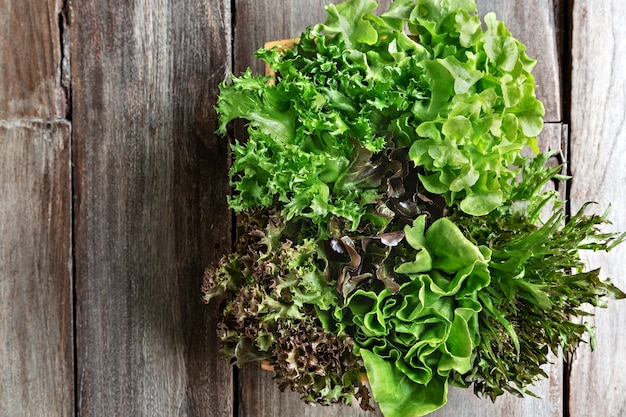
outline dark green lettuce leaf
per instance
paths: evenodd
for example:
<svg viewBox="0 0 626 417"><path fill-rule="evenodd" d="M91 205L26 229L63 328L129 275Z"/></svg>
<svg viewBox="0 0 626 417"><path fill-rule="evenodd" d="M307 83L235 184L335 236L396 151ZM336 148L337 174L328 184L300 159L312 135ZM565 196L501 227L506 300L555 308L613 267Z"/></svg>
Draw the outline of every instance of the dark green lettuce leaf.
<svg viewBox="0 0 626 417"><path fill-rule="evenodd" d="M405 374L392 363L383 359L378 355L366 349L360 349L359 353L363 359L371 387L374 394L374 398L380 405L380 409L385 417L415 417L425 415L443 406L447 400L447 385L444 377L435 377L430 385L418 385L406 378Z"/></svg>

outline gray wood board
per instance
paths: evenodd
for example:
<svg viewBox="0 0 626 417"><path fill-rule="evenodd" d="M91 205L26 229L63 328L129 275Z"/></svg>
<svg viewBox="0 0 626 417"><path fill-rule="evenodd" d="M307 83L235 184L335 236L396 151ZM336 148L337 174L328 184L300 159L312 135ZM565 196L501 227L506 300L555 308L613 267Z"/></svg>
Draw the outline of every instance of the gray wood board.
<svg viewBox="0 0 626 417"><path fill-rule="evenodd" d="M608 231L626 231L626 200L624 190L626 183L626 133L625 126L626 104L626 46L623 41L626 34L626 27L620 17L626 13L626 2L615 0L603 2L581 0L575 2L573 7L571 140L571 164L573 177L571 191L572 211L578 210L587 200L599 202L589 211L601 214L610 206L610 220L614 223L602 229ZM595 309L596 317L588 321L597 327L596 349L592 353L588 345L582 346L573 357L570 374L571 384L569 403L571 417L622 416L626 413L626 397L623 389L626 379L622 366L626 353L626 338L622 337L626 312L626 301L609 302L609 309ZM620 288L626 289L626 243L607 253L586 253L589 269L602 267L602 278L611 277Z"/></svg>
<svg viewBox="0 0 626 417"><path fill-rule="evenodd" d="M63 121L48 122L38 121L0 121L0 388L0 415L13 417L50 415L68 417L73 415L74 386L72 324L72 302L70 132L69 124Z"/></svg>
<svg viewBox="0 0 626 417"><path fill-rule="evenodd" d="M0 8L0 119L31 118L46 118L65 117L68 108L66 87L67 83L64 56L61 39L63 28L67 26L64 18L62 6L63 2L58 0L23 0L17 1L1 0Z"/></svg>
<svg viewBox="0 0 626 417"><path fill-rule="evenodd" d="M227 180L228 142L215 137L216 119L213 108L217 94L217 84L230 70L230 1L116 0L103 5L100 1L91 0L74 3L71 14L73 113L75 153L75 215L77 334L77 416L230 416L233 412L232 369L218 354L215 333L217 310L200 304L200 288L203 269L231 247L231 216L224 197L229 192Z"/></svg>

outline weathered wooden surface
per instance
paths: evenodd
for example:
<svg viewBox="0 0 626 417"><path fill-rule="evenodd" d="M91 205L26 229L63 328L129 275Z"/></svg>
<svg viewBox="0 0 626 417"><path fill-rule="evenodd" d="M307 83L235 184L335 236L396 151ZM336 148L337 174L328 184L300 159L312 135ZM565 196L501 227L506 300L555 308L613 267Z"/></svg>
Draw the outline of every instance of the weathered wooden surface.
<svg viewBox="0 0 626 417"><path fill-rule="evenodd" d="M19 1L1 0L0 5L0 416L74 416L73 319L72 274L71 150L70 123L61 119L67 112L66 78L63 70L62 33L65 23L62 13L62 1Z"/></svg>
<svg viewBox="0 0 626 417"><path fill-rule="evenodd" d="M52 415L63 417L73 416L73 379L71 224L70 130L67 122L19 121L0 121L0 416L23 417Z"/></svg>
<svg viewBox="0 0 626 417"><path fill-rule="evenodd" d="M64 23L61 11L63 1L57 0L0 0L0 7L0 100L0 119L65 117L67 105L64 76L61 41L61 33Z"/></svg>
<svg viewBox="0 0 626 417"><path fill-rule="evenodd" d="M543 417L563 417L562 376L562 366L558 365L546 367L546 371L550 378L537 383L532 391L542 398L525 397L521 399L512 395L506 394L497 399L495 403L487 398L480 398L474 395L471 389L450 388L448 395L448 403L444 407L429 415L429 417L474 417L478 416L501 417L526 417L530 416Z"/></svg>
<svg viewBox="0 0 626 417"><path fill-rule="evenodd" d="M96 0L76 2L72 7L72 68L75 181L75 246L77 323L77 416L232 416L232 368L218 357L215 334L216 310L200 304L200 284L204 267L231 248L231 218L226 206L227 182L227 142L215 138L216 121L213 108L219 82L230 70L230 1L119 0L103 3Z"/></svg>
<svg viewBox="0 0 626 417"><path fill-rule="evenodd" d="M94 0L0 0L0 303L0 416L127 416L358 417L374 416L357 408L307 406L293 393L280 393L270 373L251 365L235 372L218 354L215 326L219 310L199 304L200 279L205 266L230 249L232 218L226 206L228 153L226 140L215 137L217 84L231 71L237 73L249 66L260 73L264 68L251 54L266 41L297 36L306 26L324 20L326 0L282 2L275 0L115 0L105 3ZM493 10L539 61L534 72L549 123L541 137L542 145L568 153L567 121L571 131L569 165L574 178L569 194L573 211L589 200L599 201L598 213L611 204L613 225L606 230L626 230L626 205L621 188L626 184L625 134L626 88L623 17L626 7L621 1L532 0L524 3L505 0L477 0L481 15ZM626 353L620 325L626 315L625 302L614 302L590 321L598 327L598 347L593 354L583 345L565 372L558 358L547 370L551 377L534 389L543 399L502 397L495 403L474 397L469 390L451 389L448 404L432 417L518 416L563 417L622 416L626 401L621 389L626 379L619 366ZM626 280L620 275L626 265L626 245L608 254L588 254L591 267L600 265L624 289ZM567 84L569 59L565 29L572 30L572 89ZM68 101L68 57L72 56L72 103ZM573 6L571 27L567 24L569 3ZM75 276L75 300L72 296L72 272Z"/></svg>
<svg viewBox="0 0 626 417"><path fill-rule="evenodd" d="M572 210L576 210L587 200L598 201L594 211L601 213L610 205L610 215L613 225L605 228L612 231L626 231L626 201L624 190L626 183L626 136L625 126L626 108L626 46L623 41L626 34L622 17L626 11L626 3L619 0L600 2L589 0L574 1L573 13L572 66L571 150L572 182ZM588 346L580 348L572 361L569 404L571 417L622 416L626 413L626 398L623 387L626 383L626 376L622 366L626 353L626 340L623 336L626 316L626 302L609 303L608 310L596 310L597 316L591 322L598 328L596 349L592 354ZM590 267L603 266L603 277L612 277L621 289L626 288L626 246L622 245L608 254L588 254Z"/></svg>

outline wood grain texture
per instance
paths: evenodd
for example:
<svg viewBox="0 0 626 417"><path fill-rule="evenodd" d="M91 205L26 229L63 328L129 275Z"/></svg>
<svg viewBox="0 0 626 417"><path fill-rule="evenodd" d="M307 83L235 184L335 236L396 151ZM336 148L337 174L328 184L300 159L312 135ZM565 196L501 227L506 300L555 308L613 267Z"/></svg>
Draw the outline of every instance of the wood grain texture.
<svg viewBox="0 0 626 417"><path fill-rule="evenodd" d="M306 4L298 2L297 9L288 2L277 9L272 1L238 0L237 5L234 43L235 73L250 67L259 74L265 70L264 65L253 57L253 52L267 41L295 37L307 26L324 20L326 15L323 6L327 1L306 0ZM556 28L553 1L536 1L528 10L520 4L496 0L478 1L480 12L496 11L500 19L506 20L510 30L526 43L533 43L528 52L537 57L541 55L542 62L535 70L536 79L544 82L544 88L538 92L548 111L547 120L561 120L560 69L557 57ZM246 366L240 372L239 417L265 417L269 416L286 417L298 416L313 417L362 417L374 415L362 411L358 408L309 406L300 401L296 393L281 393L272 379L272 373L260 370L257 366ZM451 392L448 405L433 415L438 417L487 415L494 416L527 416L556 417L562 415L563 406L562 391L562 365L560 360L556 360L556 364L546 369L552 378L539 384L534 391L545 400L527 398L522 400L506 395L493 405L489 400L479 400L468 390L455 390ZM547 124L540 140L542 147L557 150L562 149L564 131L559 123ZM541 26L541 30L533 30L533 25ZM385 8L388 3L380 3Z"/></svg>
<svg viewBox="0 0 626 417"><path fill-rule="evenodd" d="M612 231L626 231L626 199L624 193L626 182L626 131L625 127L626 105L626 46L623 41L626 31L622 17L626 11L626 2L615 0L603 2L580 0L573 3L572 67L571 154L573 182L571 192L572 210L577 210L586 200L600 203L592 209L601 214L610 204L612 225L604 229ZM626 355L626 338L622 337L624 321L626 317L626 301L615 301L605 310L596 310L596 318L589 321L597 327L597 342L595 351L591 353L588 346L581 347L573 358L570 375L571 380L570 413L572 417L611 416L623 416L626 412L626 399L623 388L626 383L626 377L621 366ZM612 277L619 288L626 289L626 244L607 254L597 253L587 255L589 268L602 267L602 277Z"/></svg>
<svg viewBox="0 0 626 417"><path fill-rule="evenodd" d="M228 143L213 136L217 127L214 109L218 83L230 70L230 1L115 0L104 5L96 0L73 3L71 16L72 40L73 119L75 148L75 212L77 332L77 416L233 416L232 368L219 358L215 333L217 311L200 304L200 287L203 269L231 247L231 218L224 197L227 193Z"/></svg>
<svg viewBox="0 0 626 417"><path fill-rule="evenodd" d="M289 390L281 392L273 378L273 372L262 370L257 362L244 366L240 371L239 408L237 416L242 417L325 417L371 417L382 416L382 414L362 411L356 403L353 407L343 406L323 406L315 404L308 405L301 400L298 394Z"/></svg>
<svg viewBox="0 0 626 417"><path fill-rule="evenodd" d="M69 417L73 415L74 384L73 371L72 309L71 216L70 138L69 124L65 122L13 121L0 121L0 415L13 417L52 416Z"/></svg>
<svg viewBox="0 0 626 417"><path fill-rule="evenodd" d="M65 25L62 13L63 0L0 0L0 119L65 117L67 110L67 96L64 86L63 56L61 45L61 28Z"/></svg>
<svg viewBox="0 0 626 417"><path fill-rule="evenodd" d="M546 371L550 378L538 382L531 390L541 398L524 397L520 398L507 394L498 398L494 403L487 398L480 398L474 395L471 389L450 388L448 395L448 403L444 407L429 415L429 417L475 417L479 416L500 417L563 417L562 378L562 362L556 359L553 366L546 366Z"/></svg>
<svg viewBox="0 0 626 417"><path fill-rule="evenodd" d="M537 96L544 104L546 111L544 119L548 122L559 122L563 120L562 112L561 57L563 51L560 50L563 40L563 23L565 19L563 4L563 0L532 0L523 2L507 0L477 0L480 16L490 12L495 12L498 20L504 21L511 33L527 46L527 54L538 61L533 73L537 84Z"/></svg>

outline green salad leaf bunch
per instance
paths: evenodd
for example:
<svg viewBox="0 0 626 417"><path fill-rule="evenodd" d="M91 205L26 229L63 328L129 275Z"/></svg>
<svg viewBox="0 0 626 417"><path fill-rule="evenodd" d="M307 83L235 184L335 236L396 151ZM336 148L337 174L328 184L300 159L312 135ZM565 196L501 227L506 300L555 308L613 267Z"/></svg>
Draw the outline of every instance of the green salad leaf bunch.
<svg viewBox="0 0 626 417"><path fill-rule="evenodd" d="M350 168L351 156L358 145L374 153L390 147L410 147L410 159L425 170L420 179L428 191L445 196L448 205L459 204L461 211L473 215L485 215L506 200L521 163L518 152L527 145L536 149L536 137L543 125L544 108L535 96L535 82L530 72L536 63L525 54L525 49L491 13L484 18L487 30L483 32L474 2L455 2L396 0L388 11L377 17L370 12L377 6L374 1L352 1L329 7L329 21L304 32L292 50L260 50L256 55L267 62L275 73L276 81L247 72L222 85L217 108L220 115L220 133L226 133L227 122L240 118L248 121L249 139L234 144L235 158L231 173L235 193L230 204L236 210L282 205L281 212L289 219L295 216L306 216L321 224L333 215L347 218L355 229L372 197L368 189L342 180ZM406 24L411 29L408 34L403 29Z"/></svg>
<svg viewBox="0 0 626 417"><path fill-rule="evenodd" d="M568 217L558 193L544 189L552 181L565 181L561 167L548 164L551 153L539 153L537 142L545 109L535 96L534 61L526 55L525 48L492 13L480 20L474 0L396 0L380 15L373 14L378 5L373 0L350 0L327 6L328 20L309 28L289 46L260 49L256 55L270 66L271 75L256 75L248 70L221 83L217 107L220 134L228 135L230 121L241 120L247 125L245 137L233 138L230 207L237 213L239 238L233 252L205 271L202 300L224 303L218 331L226 355L238 365L261 360L272 365L279 388L296 390L305 401L327 405L357 401L367 411L376 403L386 417L414 417L428 414L446 403L448 386L472 387L476 393L494 399L505 392L533 395L528 387L545 375L550 353L572 352L580 342L593 342L591 327L579 318L589 315L584 305L604 306L608 298L625 298L625 294L596 271L586 271L580 250L609 250L626 239L626 235L601 232L607 216L588 215L584 209Z"/></svg>
<svg viewBox="0 0 626 417"><path fill-rule="evenodd" d="M416 218L413 226L406 226L404 231L410 259L396 266L399 286L395 292L375 285L368 289L360 288L351 293L343 308L336 307L334 316L341 328L332 330L339 334L348 333L353 339L361 357L376 399L385 415L401 415L397 409L400 400L402 409L412 408L413 413L431 411L445 403L448 378L453 371L462 374L472 370L472 355L479 340L478 315L482 308L476 294L490 283L489 263L490 251L487 247L478 247L465 238L459 229L447 218L438 219L425 231L426 215ZM398 384L407 387L400 399L395 388Z"/></svg>

